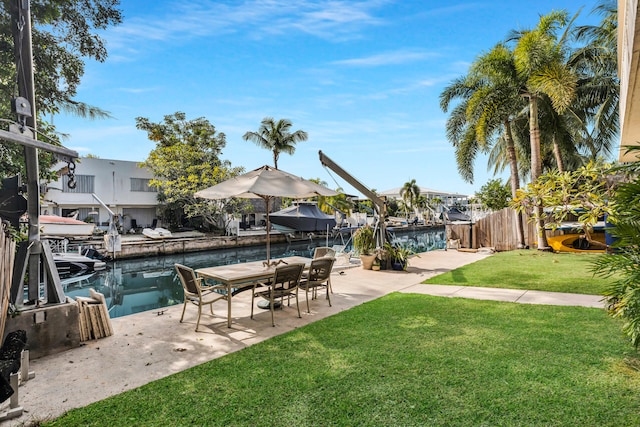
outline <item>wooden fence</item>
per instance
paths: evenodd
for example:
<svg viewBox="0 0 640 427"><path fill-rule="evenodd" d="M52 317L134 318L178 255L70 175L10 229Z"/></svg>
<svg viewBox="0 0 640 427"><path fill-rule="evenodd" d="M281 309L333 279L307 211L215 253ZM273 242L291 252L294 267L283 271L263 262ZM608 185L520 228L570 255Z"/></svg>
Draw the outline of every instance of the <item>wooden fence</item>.
<svg viewBox="0 0 640 427"><path fill-rule="evenodd" d="M4 336L5 326L9 308L9 302L14 263L15 261L15 249L16 245L6 228L6 223L2 223L0 227L0 341Z"/></svg>
<svg viewBox="0 0 640 427"><path fill-rule="evenodd" d="M475 249L485 247L491 247L498 251L505 251L517 249L518 244L517 237L517 212L509 208L504 208L485 217L472 224L447 224L447 240L459 240L461 248L468 248ZM524 223L524 230L525 244L531 248L537 245L536 225L525 215L523 219ZM547 231L548 236L552 235L557 233Z"/></svg>

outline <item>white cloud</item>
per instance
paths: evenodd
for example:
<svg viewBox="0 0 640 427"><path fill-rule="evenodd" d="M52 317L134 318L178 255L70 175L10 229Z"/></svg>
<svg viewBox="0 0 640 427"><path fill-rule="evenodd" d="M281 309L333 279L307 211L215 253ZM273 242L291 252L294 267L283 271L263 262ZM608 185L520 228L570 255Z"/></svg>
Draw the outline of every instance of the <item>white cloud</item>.
<svg viewBox="0 0 640 427"><path fill-rule="evenodd" d="M133 94L137 94L155 92L156 92L162 89L157 87L141 88L129 88L124 87L120 88L116 88L117 91L127 93Z"/></svg>
<svg viewBox="0 0 640 427"><path fill-rule="evenodd" d="M438 56L438 54L430 52L422 51L401 50L401 51L390 52L382 53L365 57L334 61L333 64L340 65L369 67L373 66L390 65L407 64L405 63L420 61Z"/></svg>
<svg viewBox="0 0 640 427"><path fill-rule="evenodd" d="M226 4L216 1L200 0L186 3L182 2L175 2L167 7L163 16L151 18L147 16L135 16L105 35L112 48L129 48L133 39L138 43L146 40L168 42L196 37L204 37L234 33L242 34L258 39L270 35L290 34L291 32L304 33L325 39L338 40L357 38L362 28L384 24L384 19L375 16L375 12L387 5L390 0L368 0L362 1L338 0L309 0L292 2L288 0L251 0Z"/></svg>
<svg viewBox="0 0 640 427"><path fill-rule="evenodd" d="M68 148L75 151L79 153L89 153L91 152L91 148L82 146L69 146L71 147L66 147Z"/></svg>

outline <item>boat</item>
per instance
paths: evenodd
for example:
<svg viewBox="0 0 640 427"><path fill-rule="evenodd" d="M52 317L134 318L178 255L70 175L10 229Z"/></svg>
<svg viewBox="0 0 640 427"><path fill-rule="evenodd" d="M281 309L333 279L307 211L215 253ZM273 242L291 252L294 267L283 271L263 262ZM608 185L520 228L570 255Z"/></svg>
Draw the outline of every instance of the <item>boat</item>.
<svg viewBox="0 0 640 427"><path fill-rule="evenodd" d="M158 227L154 228L144 228L141 233L147 237L154 239L163 239L168 237L172 237L172 233L168 230L163 228Z"/></svg>
<svg viewBox="0 0 640 427"><path fill-rule="evenodd" d="M606 250L606 238L604 232L597 232L592 234L592 242L588 241L583 233L572 233L549 237L547 239L549 245L557 252L595 253L604 253Z"/></svg>
<svg viewBox="0 0 640 427"><path fill-rule="evenodd" d="M72 218L53 215L39 215L40 230L40 234L44 236L80 237L84 237L92 235L96 225L92 223L89 223Z"/></svg>
<svg viewBox="0 0 640 427"><path fill-rule="evenodd" d="M102 260L91 258L83 254L70 252L52 252L53 259L59 274L62 275L74 275L86 272L91 272L103 270L106 268L106 263Z"/></svg>
<svg viewBox="0 0 640 427"><path fill-rule="evenodd" d="M295 232L315 232L331 230L337 225L334 216L326 214L319 209L316 203L308 202L299 202L269 215L270 221L274 228L282 232L290 233Z"/></svg>
<svg viewBox="0 0 640 427"><path fill-rule="evenodd" d="M471 217L463 212L459 209L455 207L451 207L445 212L441 213L441 219L445 220L452 223L455 222L471 222Z"/></svg>

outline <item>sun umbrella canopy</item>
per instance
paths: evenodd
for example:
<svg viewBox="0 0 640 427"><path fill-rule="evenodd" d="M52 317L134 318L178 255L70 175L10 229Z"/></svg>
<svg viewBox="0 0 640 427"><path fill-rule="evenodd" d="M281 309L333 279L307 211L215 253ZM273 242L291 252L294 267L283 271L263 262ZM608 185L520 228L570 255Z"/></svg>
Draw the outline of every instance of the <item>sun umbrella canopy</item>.
<svg viewBox="0 0 640 427"><path fill-rule="evenodd" d="M301 198L319 196L334 196L338 193L323 186L266 165L195 193L195 196L208 199L247 198L261 198L265 200L267 229L266 239L267 247L267 263L270 263L270 233L269 202L271 198L278 197Z"/></svg>
<svg viewBox="0 0 640 427"><path fill-rule="evenodd" d="M338 193L323 186L266 165L195 193L195 196L210 199L223 199L235 197L237 198L276 197L303 198L317 196L334 196Z"/></svg>

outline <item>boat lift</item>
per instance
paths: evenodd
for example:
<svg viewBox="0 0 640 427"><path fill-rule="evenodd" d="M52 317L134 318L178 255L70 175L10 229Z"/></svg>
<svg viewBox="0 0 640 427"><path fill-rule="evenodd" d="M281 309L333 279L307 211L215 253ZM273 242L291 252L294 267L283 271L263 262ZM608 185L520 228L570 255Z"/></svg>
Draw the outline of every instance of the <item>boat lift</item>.
<svg viewBox="0 0 640 427"><path fill-rule="evenodd" d="M385 221L388 215L387 210L387 203L386 198L379 196L369 189L332 160L320 150L319 153L319 158L322 165L332 170L356 189L372 201L375 210L378 216L378 220L374 229L374 234L377 247L384 248L384 243L389 242Z"/></svg>
<svg viewBox="0 0 640 427"><path fill-rule="evenodd" d="M105 249L106 251L112 254L112 259L115 259L115 253L121 251L121 237L118 231L116 221L118 215L111 210L95 193L92 193L92 197L103 207L106 209L109 214L109 227L108 232L104 235Z"/></svg>

